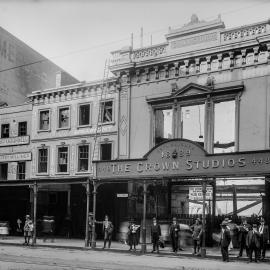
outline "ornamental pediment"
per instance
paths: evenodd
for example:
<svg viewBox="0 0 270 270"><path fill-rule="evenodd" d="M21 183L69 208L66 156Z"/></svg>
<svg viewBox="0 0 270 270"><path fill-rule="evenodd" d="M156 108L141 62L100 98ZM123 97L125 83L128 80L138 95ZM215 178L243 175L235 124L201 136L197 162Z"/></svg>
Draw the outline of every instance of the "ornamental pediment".
<svg viewBox="0 0 270 270"><path fill-rule="evenodd" d="M205 94L212 92L213 90L212 88L205 86L193 83L192 83L187 84L187 85L180 89L174 89L174 91L172 95L174 97L190 96L194 95Z"/></svg>

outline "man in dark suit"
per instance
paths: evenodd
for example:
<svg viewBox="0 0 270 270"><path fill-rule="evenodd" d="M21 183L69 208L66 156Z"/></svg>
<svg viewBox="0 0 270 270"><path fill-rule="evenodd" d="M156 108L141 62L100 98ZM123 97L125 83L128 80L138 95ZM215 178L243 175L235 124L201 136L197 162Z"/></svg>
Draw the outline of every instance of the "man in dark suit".
<svg viewBox="0 0 270 270"><path fill-rule="evenodd" d="M177 221L176 217L173 217L173 220L169 230L170 234L171 241L172 245L172 248L173 252L177 253L178 249L178 245L180 233L180 226L177 222Z"/></svg>
<svg viewBox="0 0 270 270"><path fill-rule="evenodd" d="M252 261L252 256L254 250L255 256L255 262L259 261L258 260L258 258L260 247L260 235L257 229L257 224L253 224L253 229L248 232L247 239L247 244L249 251L249 258L251 263Z"/></svg>
<svg viewBox="0 0 270 270"><path fill-rule="evenodd" d="M241 226L237 226L238 230L238 240L240 249L239 251L239 255L236 257L242 257L243 252L244 248L246 250L246 254L248 257L248 248L246 244L246 240L248 232L251 228L251 225L247 223L247 220L245 219L243 219L241 224L239 225Z"/></svg>
<svg viewBox="0 0 270 270"><path fill-rule="evenodd" d="M224 220L221 224L221 237L220 242L221 250L223 261L229 262L229 258L228 249L231 239L230 235L230 231L227 228L227 222L225 221Z"/></svg>
<svg viewBox="0 0 270 270"><path fill-rule="evenodd" d="M263 260L265 257L266 250L267 244L269 241L269 229L267 225L265 225L265 221L263 217L261 217L259 229L260 239L260 244L259 257Z"/></svg>
<svg viewBox="0 0 270 270"><path fill-rule="evenodd" d="M160 226L157 222L157 219L155 218L153 218L153 222L151 226L151 237L153 245L153 248L152 253L157 250L157 253L159 253L159 238L161 235L161 230Z"/></svg>

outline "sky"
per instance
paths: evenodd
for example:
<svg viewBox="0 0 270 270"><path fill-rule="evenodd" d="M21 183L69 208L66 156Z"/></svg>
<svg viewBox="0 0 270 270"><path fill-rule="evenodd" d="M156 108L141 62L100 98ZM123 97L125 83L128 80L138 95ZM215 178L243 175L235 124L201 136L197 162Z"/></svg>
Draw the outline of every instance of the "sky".
<svg viewBox="0 0 270 270"><path fill-rule="evenodd" d="M270 0L0 0L0 26L8 31L81 81L91 81L103 78L105 61L110 57L110 52L131 44L131 32L134 36L134 47L140 47L140 30L143 26L144 37L143 42L144 47L150 45L151 35L153 44L157 44L165 41L165 35L170 27L175 28L180 27L189 22L192 14L196 13L200 20L214 20L220 15L227 28L258 22L269 19Z"/></svg>

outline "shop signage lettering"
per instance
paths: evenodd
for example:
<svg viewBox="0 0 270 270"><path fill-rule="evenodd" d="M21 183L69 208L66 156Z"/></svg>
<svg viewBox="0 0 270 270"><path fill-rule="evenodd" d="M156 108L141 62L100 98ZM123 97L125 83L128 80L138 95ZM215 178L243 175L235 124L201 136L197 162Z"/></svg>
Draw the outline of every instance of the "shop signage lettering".
<svg viewBox="0 0 270 270"><path fill-rule="evenodd" d="M189 199L194 200L199 200L197 201L203 200L203 198L202 187L190 187L189 190ZM212 198L212 187L206 187L206 200L211 200Z"/></svg>
<svg viewBox="0 0 270 270"><path fill-rule="evenodd" d="M0 140L0 146L7 146L18 145L29 144L29 136L22 136L18 137L4 138L2 138Z"/></svg>
<svg viewBox="0 0 270 270"><path fill-rule="evenodd" d="M0 162L5 162L22 161L30 161L32 157L31 154L31 152L26 152L28 153L20 153L8 154L0 155Z"/></svg>
<svg viewBox="0 0 270 270"><path fill-rule="evenodd" d="M97 178L127 178L156 177L218 177L232 175L237 175L241 176L246 175L263 175L270 174L270 151L265 150L258 152L244 152L221 154L209 154L205 152L205 150L195 143L185 140L176 139L174 140L168 141L154 148L141 159L130 160L105 161L96 161L96 172Z"/></svg>

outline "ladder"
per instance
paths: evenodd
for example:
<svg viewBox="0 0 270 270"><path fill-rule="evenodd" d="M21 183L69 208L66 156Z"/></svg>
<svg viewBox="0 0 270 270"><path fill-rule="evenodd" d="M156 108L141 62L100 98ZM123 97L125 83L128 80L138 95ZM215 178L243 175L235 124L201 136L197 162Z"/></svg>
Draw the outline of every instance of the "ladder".
<svg viewBox="0 0 270 270"><path fill-rule="evenodd" d="M100 100L98 97L98 115L96 123L96 129L94 139L94 144L92 154L92 161L98 157L98 149L96 154L96 147L98 143L98 139L101 140L102 133L102 129L103 125L98 123L100 122L102 117L103 117L104 105L103 100L107 100L106 99L108 89L108 85L109 65L109 61L110 60L106 59L104 67L103 78L101 86Z"/></svg>

